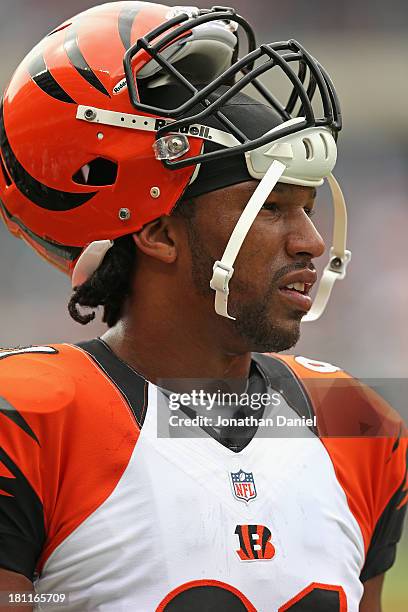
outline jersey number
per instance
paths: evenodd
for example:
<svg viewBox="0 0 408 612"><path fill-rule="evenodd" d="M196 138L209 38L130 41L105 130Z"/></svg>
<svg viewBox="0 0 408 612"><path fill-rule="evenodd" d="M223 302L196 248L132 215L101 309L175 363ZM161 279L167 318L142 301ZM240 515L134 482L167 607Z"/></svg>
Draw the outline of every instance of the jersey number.
<svg viewBox="0 0 408 612"><path fill-rule="evenodd" d="M226 612L258 612L252 604L239 590L232 586L216 580L198 580L183 584L167 595L157 608L157 612L178 612L195 609L201 612L212 612L217 609ZM346 596L342 587L316 583L312 583L286 603L279 608L278 612L347 612L347 605Z"/></svg>
<svg viewBox="0 0 408 612"><path fill-rule="evenodd" d="M51 354L56 354L59 352L55 348L47 346L36 346L32 347L28 347L19 349L1 350L0 353L0 360L8 357L17 355L22 354L42 354L46 353Z"/></svg>

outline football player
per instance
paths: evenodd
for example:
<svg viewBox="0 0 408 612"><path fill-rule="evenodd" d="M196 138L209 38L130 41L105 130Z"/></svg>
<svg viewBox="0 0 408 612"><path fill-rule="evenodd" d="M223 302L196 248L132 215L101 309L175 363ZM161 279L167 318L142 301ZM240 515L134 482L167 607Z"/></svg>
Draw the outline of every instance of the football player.
<svg viewBox="0 0 408 612"><path fill-rule="evenodd" d="M397 414L376 394L335 366L303 358L276 355L297 343L301 320L314 320L323 312L336 279L343 278L350 255L346 248L346 211L341 189L332 175L341 116L335 89L324 67L296 40L257 45L250 24L231 8L196 9L139 2L117 2L92 8L63 23L40 42L21 63L6 89L0 109L0 211L7 228L72 278L71 316L82 325L91 322L99 305L109 330L100 338L75 345L63 344L4 350L0 356L0 591L13 603L66 610L207 610L379 612L383 575L393 563L406 507L407 434ZM328 178L335 211L333 246L313 304L310 293L316 281L315 259L323 254L325 244L311 221L317 188ZM228 403L219 397L224 390L236 399Z"/></svg>

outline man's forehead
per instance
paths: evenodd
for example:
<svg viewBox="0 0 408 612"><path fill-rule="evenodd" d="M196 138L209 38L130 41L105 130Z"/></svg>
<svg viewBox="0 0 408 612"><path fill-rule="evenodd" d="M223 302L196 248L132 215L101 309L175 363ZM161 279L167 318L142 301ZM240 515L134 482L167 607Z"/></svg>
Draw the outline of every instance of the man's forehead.
<svg viewBox="0 0 408 612"><path fill-rule="evenodd" d="M310 199L316 199L317 191L315 187L310 187L298 185L289 184L281 182L279 182L274 186L273 192L285 194L292 194L295 190L299 192L302 191L307 194Z"/></svg>
<svg viewBox="0 0 408 612"><path fill-rule="evenodd" d="M271 192L284 195L291 196L296 192L298 193L302 192L306 195L308 199L315 199L317 194L316 188L301 185L297 185L280 182L279 181ZM259 183L258 181L252 180L246 182L240 183L227 188L229 190L244 194L249 194L253 193Z"/></svg>

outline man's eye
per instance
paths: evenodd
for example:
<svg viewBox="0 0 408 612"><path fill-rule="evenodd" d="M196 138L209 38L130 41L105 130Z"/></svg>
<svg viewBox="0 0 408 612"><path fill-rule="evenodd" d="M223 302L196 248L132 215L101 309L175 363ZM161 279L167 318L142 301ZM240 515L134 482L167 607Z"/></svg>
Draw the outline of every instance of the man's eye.
<svg viewBox="0 0 408 612"><path fill-rule="evenodd" d="M314 216L315 212L316 212L315 209L309 208L310 207L305 207L304 210L306 214L309 218L313 216Z"/></svg>
<svg viewBox="0 0 408 612"><path fill-rule="evenodd" d="M273 212L279 212L280 209L279 208L277 204L270 202L265 202L262 208Z"/></svg>

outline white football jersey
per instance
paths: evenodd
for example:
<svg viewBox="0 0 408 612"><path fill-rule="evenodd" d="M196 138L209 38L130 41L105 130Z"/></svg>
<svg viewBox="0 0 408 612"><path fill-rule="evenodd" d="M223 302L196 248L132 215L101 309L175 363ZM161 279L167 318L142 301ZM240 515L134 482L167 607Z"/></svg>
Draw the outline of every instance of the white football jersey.
<svg viewBox="0 0 408 612"><path fill-rule="evenodd" d="M280 401L263 415L270 419L238 453L223 445L200 427L182 423L175 438L165 425L176 414L162 390L146 381L114 355L99 339L79 346L55 345L52 352L12 354L0 362L1 394L9 405L9 415L0 414L3 452L0 485L0 505L11 508L19 518L12 534L5 518L0 520L0 534L7 544L0 556L0 565L28 575L36 569L35 591L39 594L66 593L66 611L156 611L209 610L276 612L357 612L363 591L362 581L389 568L389 550L394 551L405 503L406 438L398 437L400 422L377 397L376 402L342 372L308 371L305 362L268 356L253 356L268 393L279 393ZM331 388L316 386L326 376L341 381L340 401L348 401L351 412L365 401L364 415L386 416L389 435L377 438L356 436L334 437L326 429L338 415ZM22 380L19 389L7 383L10 373ZM286 374L274 388L271 374ZM44 609L59 612L61 604L45 604ZM289 426L276 426L278 413ZM31 389L32 403L26 382L36 380ZM335 413L324 406L327 401L336 408ZM301 425L310 416L310 427Z"/></svg>

